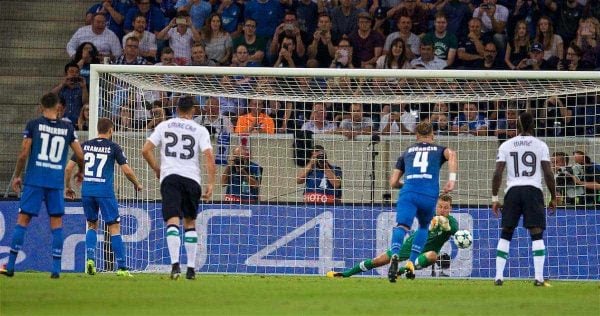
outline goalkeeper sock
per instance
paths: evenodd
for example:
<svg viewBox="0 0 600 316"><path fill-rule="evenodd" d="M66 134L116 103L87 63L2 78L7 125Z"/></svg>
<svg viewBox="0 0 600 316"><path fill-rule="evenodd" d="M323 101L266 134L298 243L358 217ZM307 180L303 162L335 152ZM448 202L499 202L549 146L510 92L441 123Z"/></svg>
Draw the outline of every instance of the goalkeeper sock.
<svg viewBox="0 0 600 316"><path fill-rule="evenodd" d="M421 254L416 258L415 265L415 269L418 270L427 267L433 263L430 263L425 255L426 254Z"/></svg>
<svg viewBox="0 0 600 316"><path fill-rule="evenodd" d="M374 267L372 260L373 259L366 259L357 264L350 269L343 272L342 273L343 277L349 277L356 274L368 271L373 269Z"/></svg>
<svg viewBox="0 0 600 316"><path fill-rule="evenodd" d="M179 261L179 253L181 245L181 241L178 227L174 225L169 225L166 230L168 250L170 256L171 264L178 263Z"/></svg>
<svg viewBox="0 0 600 316"><path fill-rule="evenodd" d="M496 265L496 273L495 280L503 280L503 274L508 256L509 251L509 247L510 241L500 238L498 244L497 248Z"/></svg>
<svg viewBox="0 0 600 316"><path fill-rule="evenodd" d="M411 252L409 260L414 263L416 263L417 258L421 254L429 232L427 227L419 227L414 235L413 244L412 242Z"/></svg>
<svg viewBox="0 0 600 316"><path fill-rule="evenodd" d="M532 246L534 266L535 279L541 282L544 282L543 274L543 270L545 259L545 245L543 239L535 240L532 242Z"/></svg>
<svg viewBox="0 0 600 316"><path fill-rule="evenodd" d="M59 274L61 270L61 263L63 243L64 242L63 235L63 231L62 226L61 228L51 229L52 239L52 271L51 269L52 274Z"/></svg>
<svg viewBox="0 0 600 316"><path fill-rule="evenodd" d="M90 260L95 260L95 251L97 243L97 232L93 229L88 229L86 232L85 242L87 259Z"/></svg>
<svg viewBox="0 0 600 316"><path fill-rule="evenodd" d="M392 255L398 255L402 246L406 232L406 231L403 227L399 227L397 226L393 228L392 235L392 241L390 250L391 250Z"/></svg>
<svg viewBox="0 0 600 316"><path fill-rule="evenodd" d="M16 225L13 232L11 246L9 254L9 258L6 269L9 271L14 271L16 261L18 253L21 249L23 245L24 241L24 237L27 229L28 228L20 225Z"/></svg>
<svg viewBox="0 0 600 316"><path fill-rule="evenodd" d="M185 230L184 239L184 246L186 251L187 257L187 268L195 268L195 262L197 250L198 240L198 236L196 230L193 228Z"/></svg>
<svg viewBox="0 0 600 316"><path fill-rule="evenodd" d="M118 235L113 235L110 237L111 241L111 246L114 252L116 258L117 264L117 268L120 269L124 269L126 268L125 257L124 245L120 234L116 234Z"/></svg>

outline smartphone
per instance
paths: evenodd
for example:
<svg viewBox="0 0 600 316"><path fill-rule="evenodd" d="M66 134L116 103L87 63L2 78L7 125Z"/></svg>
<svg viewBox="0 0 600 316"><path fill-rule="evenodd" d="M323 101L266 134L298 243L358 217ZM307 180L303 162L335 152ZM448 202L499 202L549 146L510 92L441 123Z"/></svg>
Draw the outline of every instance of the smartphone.
<svg viewBox="0 0 600 316"><path fill-rule="evenodd" d="M286 31L293 31L294 29L294 25L290 23L286 23L283 28L285 32Z"/></svg>
<svg viewBox="0 0 600 316"><path fill-rule="evenodd" d="M184 18L176 18L176 24L186 24L186 19Z"/></svg>
<svg viewBox="0 0 600 316"><path fill-rule="evenodd" d="M527 59L526 61L526 65L529 66L533 65L537 62L533 59Z"/></svg>

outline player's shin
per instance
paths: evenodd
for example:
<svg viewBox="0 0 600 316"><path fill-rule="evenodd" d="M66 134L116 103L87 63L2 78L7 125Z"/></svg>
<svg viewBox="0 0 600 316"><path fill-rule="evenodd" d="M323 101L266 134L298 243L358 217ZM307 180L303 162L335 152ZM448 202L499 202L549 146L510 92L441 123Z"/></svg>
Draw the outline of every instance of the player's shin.
<svg viewBox="0 0 600 316"><path fill-rule="evenodd" d="M372 259L366 259L357 264L350 269L343 272L342 273L343 277L349 277L356 274L369 271L373 269L375 267Z"/></svg>
<svg viewBox="0 0 600 316"><path fill-rule="evenodd" d="M392 255L398 255L402 246L407 231L404 227L400 226L397 226L393 228L392 235L392 241L390 251L391 249Z"/></svg>
<svg viewBox="0 0 600 316"><path fill-rule="evenodd" d="M13 233L11 246L8 260L7 267L6 266L7 271L14 271L16 261L18 253L22 247L24 242L24 238L27 228L20 225L16 225Z"/></svg>
<svg viewBox="0 0 600 316"><path fill-rule="evenodd" d="M179 229L176 225L168 225L166 233L167 244L171 262L171 264L178 263L179 261L179 256L181 244Z"/></svg>
<svg viewBox="0 0 600 316"><path fill-rule="evenodd" d="M120 269L127 269L126 265L124 244L122 240L122 238L120 234L116 234L118 235L112 235L111 238L111 244L113 251L114 251L117 263L117 268Z"/></svg>
<svg viewBox="0 0 600 316"><path fill-rule="evenodd" d="M62 227L53 229L52 230L52 274L55 275L60 273L61 269L61 264L63 244L64 241L63 236L63 231Z"/></svg>
<svg viewBox="0 0 600 316"><path fill-rule="evenodd" d="M543 232L538 234L531 234L532 242L532 246L534 266L535 279L540 282L544 282L543 271L544 264L545 260L545 246L543 238Z"/></svg>
<svg viewBox="0 0 600 316"><path fill-rule="evenodd" d="M503 280L503 275L506 263L508 257L510 241L512 238L512 233L507 233L503 229L501 237L498 243L497 249L496 260L496 273L495 280Z"/></svg>
<svg viewBox="0 0 600 316"><path fill-rule="evenodd" d="M196 255L197 251L198 237L196 230L193 228L191 229L186 229L184 237L184 246L186 251L187 257L187 268L195 268Z"/></svg>
<svg viewBox="0 0 600 316"><path fill-rule="evenodd" d="M92 229L88 229L86 232L85 242L87 259L90 260L95 260L95 251L97 243L97 234L96 230Z"/></svg>
<svg viewBox="0 0 600 316"><path fill-rule="evenodd" d="M419 269L424 266L418 266L417 258L420 256L428 235L428 227L420 227L416 231L411 249L411 254L409 260L415 264L415 268Z"/></svg>

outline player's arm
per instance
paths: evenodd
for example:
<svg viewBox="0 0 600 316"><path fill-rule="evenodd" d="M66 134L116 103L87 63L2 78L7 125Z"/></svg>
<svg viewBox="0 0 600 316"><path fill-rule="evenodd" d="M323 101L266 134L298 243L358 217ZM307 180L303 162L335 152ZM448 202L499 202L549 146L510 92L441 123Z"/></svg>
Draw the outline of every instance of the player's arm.
<svg viewBox="0 0 600 316"><path fill-rule="evenodd" d="M502 175L506 166L506 162L502 161L496 161L496 168L493 175L492 182L492 204L493 202L492 209L493 213L497 216L499 216L501 206L498 199L498 194L502 180Z"/></svg>
<svg viewBox="0 0 600 316"><path fill-rule="evenodd" d="M127 164L124 164L120 166L121 170L126 177L134 186L136 190L137 191L141 191L143 187L142 188L142 184L139 181L132 168Z"/></svg>
<svg viewBox="0 0 600 316"><path fill-rule="evenodd" d="M156 146L149 140L147 140L143 146L142 151L142 155L152 170L154 171L157 178L160 178L160 167L158 163L154 154L154 150Z"/></svg>
<svg viewBox="0 0 600 316"><path fill-rule="evenodd" d="M449 178L444 187L443 190L444 193L448 193L454 190L456 180L457 176L458 164L457 153L453 150L446 148L444 151L444 157L447 159L448 163L449 174Z"/></svg>
<svg viewBox="0 0 600 316"><path fill-rule="evenodd" d="M207 200L212 197L213 190L216 179L216 168L215 161L212 149L209 148L203 151L204 156L204 160L207 171L208 178L208 182L205 193L202 196L203 199Z"/></svg>
<svg viewBox="0 0 600 316"><path fill-rule="evenodd" d="M403 171L399 169L394 169L392 174L389 179L389 184L391 188L397 189L402 187L402 182L400 181L401 177L402 179Z"/></svg>
<svg viewBox="0 0 600 316"><path fill-rule="evenodd" d="M84 161L83 151L79 142L75 140L75 141L71 142L70 146L74 153L75 161L78 166L79 170L79 171L76 176L79 182L83 181Z"/></svg>
<svg viewBox="0 0 600 316"><path fill-rule="evenodd" d="M541 165L543 172L545 182L551 195L551 200L548 206L553 213L556 208L557 202L556 186L555 181L554 174L552 170L550 162L542 160Z"/></svg>
<svg viewBox="0 0 600 316"><path fill-rule="evenodd" d="M71 160L76 157L73 157L73 158L69 160L66 166L65 171L65 195L68 199L72 199L71 200L75 198L75 192L72 188L71 181L76 164L77 165L75 161Z"/></svg>
<svg viewBox="0 0 600 316"><path fill-rule="evenodd" d="M26 164L26 162L31 150L32 138L25 137L22 142L21 149L17 158L12 186L14 192L19 193L21 189L22 180L21 177Z"/></svg>

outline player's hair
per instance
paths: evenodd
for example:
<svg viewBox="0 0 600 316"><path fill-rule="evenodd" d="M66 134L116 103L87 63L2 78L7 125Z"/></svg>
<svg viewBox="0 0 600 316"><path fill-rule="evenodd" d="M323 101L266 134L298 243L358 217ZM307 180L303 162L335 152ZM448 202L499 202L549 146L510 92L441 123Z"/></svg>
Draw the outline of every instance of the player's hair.
<svg viewBox="0 0 600 316"><path fill-rule="evenodd" d="M106 134L108 133L110 129L114 127L114 123L110 119L106 118L99 118L97 124L97 130L99 134Z"/></svg>
<svg viewBox="0 0 600 316"><path fill-rule="evenodd" d="M418 123L416 127L415 132L418 136L427 136L433 133L433 127L431 123L426 121L425 121Z"/></svg>
<svg viewBox="0 0 600 316"><path fill-rule="evenodd" d="M530 112L524 112L519 115L518 125L520 133L529 133L533 135L534 126L535 122L533 116Z"/></svg>
<svg viewBox="0 0 600 316"><path fill-rule="evenodd" d="M43 95L40 100L40 104L41 104L43 108L53 108L57 105L59 101L59 97L55 94L51 92Z"/></svg>
<svg viewBox="0 0 600 316"><path fill-rule="evenodd" d="M448 203L452 204L452 196L448 194L444 194L446 193L439 195L438 200L444 201L446 202L450 202Z"/></svg>
<svg viewBox="0 0 600 316"><path fill-rule="evenodd" d="M185 96L185 97L180 98L178 104L177 109L178 107L178 111L183 112L187 112L194 109L194 101L193 97L189 96Z"/></svg>

